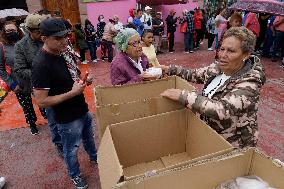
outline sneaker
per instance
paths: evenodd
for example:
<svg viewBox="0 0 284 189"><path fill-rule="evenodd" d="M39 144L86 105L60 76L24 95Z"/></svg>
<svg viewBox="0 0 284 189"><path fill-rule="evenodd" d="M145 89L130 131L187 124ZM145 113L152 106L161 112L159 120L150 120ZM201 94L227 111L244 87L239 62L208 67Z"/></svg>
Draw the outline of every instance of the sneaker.
<svg viewBox="0 0 284 189"><path fill-rule="evenodd" d="M208 51L213 51L215 49L211 48L208 48Z"/></svg>
<svg viewBox="0 0 284 189"><path fill-rule="evenodd" d="M191 53L194 53L194 51L192 50L188 51Z"/></svg>
<svg viewBox="0 0 284 189"><path fill-rule="evenodd" d="M277 58L276 57L272 57L271 60L272 62L276 62L277 60Z"/></svg>
<svg viewBox="0 0 284 189"><path fill-rule="evenodd" d="M90 160L90 163L94 165L97 165L98 164L97 159L92 159L94 160Z"/></svg>
<svg viewBox="0 0 284 189"><path fill-rule="evenodd" d="M189 51L184 51L185 54L189 54Z"/></svg>
<svg viewBox="0 0 284 189"><path fill-rule="evenodd" d="M81 64L85 64L84 65L88 63L88 61L86 60L84 61L82 61Z"/></svg>
<svg viewBox="0 0 284 189"><path fill-rule="evenodd" d="M256 53L256 55L259 55L257 56L262 55L262 50L257 50Z"/></svg>
<svg viewBox="0 0 284 189"><path fill-rule="evenodd" d="M75 186L76 188L77 189L86 189L88 186L87 182L79 175L80 176L78 176L71 178L71 180Z"/></svg>
<svg viewBox="0 0 284 189"><path fill-rule="evenodd" d="M39 133L39 132L36 126L35 125L31 125L30 128L31 134L34 135L38 135Z"/></svg>
<svg viewBox="0 0 284 189"><path fill-rule="evenodd" d="M93 63L97 63L98 62L96 58L95 60L92 60Z"/></svg>
<svg viewBox="0 0 284 189"><path fill-rule="evenodd" d="M4 186L6 182L5 177L0 177L0 189Z"/></svg>

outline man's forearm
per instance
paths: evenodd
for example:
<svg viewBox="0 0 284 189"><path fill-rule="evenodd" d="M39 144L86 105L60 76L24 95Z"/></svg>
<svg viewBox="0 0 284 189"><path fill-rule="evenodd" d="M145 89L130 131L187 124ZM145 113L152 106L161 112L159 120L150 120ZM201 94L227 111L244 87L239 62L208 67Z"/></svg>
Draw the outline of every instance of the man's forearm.
<svg viewBox="0 0 284 189"><path fill-rule="evenodd" d="M75 95L75 94L70 91L69 92L58 95L52 96L48 96L44 99L40 101L37 100L38 106L41 108L45 108L57 105L77 95ZM35 95L36 97L36 92Z"/></svg>

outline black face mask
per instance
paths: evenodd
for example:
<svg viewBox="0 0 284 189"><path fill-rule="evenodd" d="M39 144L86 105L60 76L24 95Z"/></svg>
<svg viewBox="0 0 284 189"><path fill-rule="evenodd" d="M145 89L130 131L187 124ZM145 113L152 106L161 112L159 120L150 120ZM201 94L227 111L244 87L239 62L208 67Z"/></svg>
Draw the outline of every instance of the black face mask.
<svg viewBox="0 0 284 189"><path fill-rule="evenodd" d="M17 41L19 39L19 35L18 32L14 31L13 32L7 33L6 34L7 39L10 41Z"/></svg>

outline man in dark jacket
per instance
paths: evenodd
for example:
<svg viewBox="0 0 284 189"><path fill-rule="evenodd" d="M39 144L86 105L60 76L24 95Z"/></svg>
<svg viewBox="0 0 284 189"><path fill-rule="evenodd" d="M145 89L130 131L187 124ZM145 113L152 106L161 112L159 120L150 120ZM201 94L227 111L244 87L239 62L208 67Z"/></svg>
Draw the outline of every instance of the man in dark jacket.
<svg viewBox="0 0 284 189"><path fill-rule="evenodd" d="M162 19L161 18L161 12L157 12L156 15L156 16L153 20L152 25L153 23L153 32L154 36L155 44L154 44L157 51L157 55L158 54L162 53L161 48L162 34L163 36L164 30L164 24Z"/></svg>
<svg viewBox="0 0 284 189"><path fill-rule="evenodd" d="M172 53L174 52L174 34L176 30L177 22L177 18L174 17L176 13L174 9L173 8L170 12L170 14L166 19L167 27L167 31L169 43L169 52Z"/></svg>
<svg viewBox="0 0 284 189"><path fill-rule="evenodd" d="M35 56L42 47L43 43L41 41L41 36L38 27L39 23L45 18L37 14L30 14L26 19L26 27L29 33L23 38L18 42L15 45L14 67L14 71L18 82L20 87L21 87L22 91L18 94L22 100L24 109L24 113L29 123L32 135L38 134L39 132L36 126L36 122L37 118L33 107L31 95L32 91L31 82L31 75L32 63ZM46 119L45 109L40 109L42 116Z"/></svg>

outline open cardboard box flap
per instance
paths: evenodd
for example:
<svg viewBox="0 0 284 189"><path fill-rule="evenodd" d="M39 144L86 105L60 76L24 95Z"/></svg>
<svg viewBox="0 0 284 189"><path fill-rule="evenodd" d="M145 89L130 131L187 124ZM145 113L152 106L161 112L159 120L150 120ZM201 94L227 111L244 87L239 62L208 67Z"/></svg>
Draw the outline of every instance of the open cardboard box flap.
<svg viewBox="0 0 284 189"><path fill-rule="evenodd" d="M99 138L101 139L105 130L107 126L113 124L149 116L161 113L169 112L175 110L184 109L185 107L179 103L165 98L159 97L155 97L149 99L139 100L132 102L123 103L119 104L113 104L97 107L96 112L96 119L98 127L99 133Z"/></svg>
<svg viewBox="0 0 284 189"><path fill-rule="evenodd" d="M110 188L120 181L120 179L123 174L123 170L119 162L113 142L111 134L109 128L107 128L101 142L103 146L99 148L98 159L98 164L99 170L105 170L100 172L100 180L102 184L102 188Z"/></svg>
<svg viewBox="0 0 284 189"><path fill-rule="evenodd" d="M267 156L255 148L250 148L248 149L238 149L231 152L210 158L188 163L188 164L170 169L157 172L155 175L137 177L117 184L114 188L127 189L160 189L158 188L169 189L175 188L182 189L213 189L225 181L241 176L255 175L259 177L270 184L270 186L279 189L284 189L284 163Z"/></svg>
<svg viewBox="0 0 284 189"><path fill-rule="evenodd" d="M98 86L94 89L96 107L112 104L117 104L126 103L134 101L147 99L160 96L161 93L167 89L174 88L182 89L186 89L191 91L196 89L186 81L180 78L175 76L169 77L157 80L137 83L125 85L117 86L112 86L108 87Z"/></svg>
<svg viewBox="0 0 284 189"><path fill-rule="evenodd" d="M107 128L100 145L98 154L99 162L99 169L101 178L102 188L110 188L120 182L119 179L123 177L126 180L134 178L141 177L146 174L152 175L159 171L166 170L175 167L207 157L212 157L212 154L222 154L232 150L232 146L223 138L198 118L194 113L187 109L183 109L129 121L119 123L111 125ZM111 168L118 170L112 170L106 167L112 164Z"/></svg>

